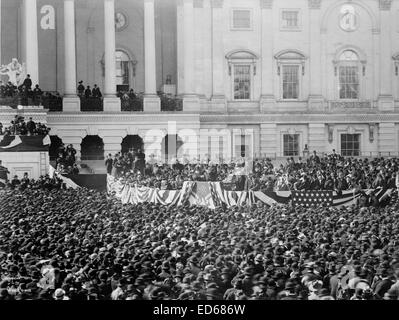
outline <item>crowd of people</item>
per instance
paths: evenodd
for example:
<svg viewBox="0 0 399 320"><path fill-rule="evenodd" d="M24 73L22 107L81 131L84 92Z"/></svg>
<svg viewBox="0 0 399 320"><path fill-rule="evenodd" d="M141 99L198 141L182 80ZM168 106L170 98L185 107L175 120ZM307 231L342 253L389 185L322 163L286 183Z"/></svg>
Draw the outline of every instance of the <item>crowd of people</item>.
<svg viewBox="0 0 399 320"><path fill-rule="evenodd" d="M32 117L26 122L24 117L19 115L15 115L14 120L12 120L10 126L4 127L0 121L0 135L9 136L17 135L28 136L44 136L48 135L51 129L44 124L37 122L33 121Z"/></svg>
<svg viewBox="0 0 399 320"><path fill-rule="evenodd" d="M389 206L382 208L351 207L338 209L331 207L307 208L278 205L269 207L261 203L248 207L217 208L212 210L205 207L167 206L153 204L125 205L111 195L86 189L32 188L2 191L0 199L0 300L188 300L219 299L236 300L397 300L399 296L399 205L396 197Z"/></svg>
<svg viewBox="0 0 399 320"><path fill-rule="evenodd" d="M91 98L100 98L103 96L102 95L100 88L96 85L98 84L94 84L94 88L93 86L92 90L90 86L86 86L86 88L83 84L83 82L81 79L77 88L77 93L80 98L90 99Z"/></svg>
<svg viewBox="0 0 399 320"><path fill-rule="evenodd" d="M55 167L57 172L63 175L74 174L74 175L79 174L79 169L76 162L76 149L74 149L72 144L70 144L66 147L62 142L60 146L57 151L57 155Z"/></svg>
<svg viewBox="0 0 399 320"><path fill-rule="evenodd" d="M274 191L305 190L332 190L339 193L345 190L352 190L375 189L381 187L396 188L396 176L399 169L399 158L383 158L367 159L345 158L337 154L334 150L331 154L320 157L315 153L306 159L295 161L293 157L288 158L286 163L275 167L270 159L255 159L250 166L243 160L227 163L214 163L207 161L203 163L181 163L177 160L172 164L160 164L148 162L138 168L135 161L135 156L130 153L122 154L116 154L113 158L110 154L106 160L107 172L126 183L163 189L181 189L184 181L220 181L233 190Z"/></svg>
<svg viewBox="0 0 399 320"><path fill-rule="evenodd" d="M40 189L43 190L55 190L65 189L66 187L62 180L58 176L50 177L49 175L41 176L37 180L30 178L26 171L21 179L19 179L18 175L14 175L10 181L7 177L10 172L6 168L1 166L1 160L0 163L0 171L4 171L0 175L0 190L18 190L23 191L27 189L36 190Z"/></svg>

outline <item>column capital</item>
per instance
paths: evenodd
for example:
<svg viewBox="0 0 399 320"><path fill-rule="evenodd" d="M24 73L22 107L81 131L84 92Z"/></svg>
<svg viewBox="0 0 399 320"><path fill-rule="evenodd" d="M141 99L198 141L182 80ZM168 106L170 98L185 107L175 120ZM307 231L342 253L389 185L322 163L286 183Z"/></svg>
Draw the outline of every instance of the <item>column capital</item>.
<svg viewBox="0 0 399 320"><path fill-rule="evenodd" d="M193 4L194 6L194 8L203 8L203 1L205 0L194 0Z"/></svg>
<svg viewBox="0 0 399 320"><path fill-rule="evenodd" d="M273 0L260 0L260 7L263 9L272 9L273 5Z"/></svg>
<svg viewBox="0 0 399 320"><path fill-rule="evenodd" d="M211 7L214 8L222 8L223 6L223 0L211 0Z"/></svg>
<svg viewBox="0 0 399 320"><path fill-rule="evenodd" d="M320 9L321 5L321 0L308 0L308 3L309 9Z"/></svg>
<svg viewBox="0 0 399 320"><path fill-rule="evenodd" d="M380 10L385 11L390 10L391 8L392 0L379 0L379 6Z"/></svg>

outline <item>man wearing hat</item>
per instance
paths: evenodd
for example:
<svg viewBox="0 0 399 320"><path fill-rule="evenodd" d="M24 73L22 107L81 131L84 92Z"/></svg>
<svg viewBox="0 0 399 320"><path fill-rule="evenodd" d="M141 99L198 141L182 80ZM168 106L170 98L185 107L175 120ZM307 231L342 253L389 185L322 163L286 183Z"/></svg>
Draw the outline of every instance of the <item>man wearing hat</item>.
<svg viewBox="0 0 399 320"><path fill-rule="evenodd" d="M78 96L83 97L85 89L84 84L83 86L83 81L81 80L80 82L79 80L79 84L77 89L78 93Z"/></svg>

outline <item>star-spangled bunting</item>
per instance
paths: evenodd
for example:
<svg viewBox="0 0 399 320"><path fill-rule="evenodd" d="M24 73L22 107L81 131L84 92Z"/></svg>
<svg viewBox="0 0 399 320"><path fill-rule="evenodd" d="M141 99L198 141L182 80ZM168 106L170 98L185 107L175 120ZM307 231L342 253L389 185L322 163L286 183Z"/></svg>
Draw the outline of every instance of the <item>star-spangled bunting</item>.
<svg viewBox="0 0 399 320"><path fill-rule="evenodd" d="M323 205L332 206L333 204L333 192L331 191L292 191L292 197L293 205L298 206L307 206L305 207Z"/></svg>

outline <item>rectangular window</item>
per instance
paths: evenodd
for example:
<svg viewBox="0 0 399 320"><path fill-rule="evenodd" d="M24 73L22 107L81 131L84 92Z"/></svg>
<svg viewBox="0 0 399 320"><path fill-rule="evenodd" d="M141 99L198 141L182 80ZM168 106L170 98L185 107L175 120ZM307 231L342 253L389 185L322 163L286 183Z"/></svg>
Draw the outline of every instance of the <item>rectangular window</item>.
<svg viewBox="0 0 399 320"><path fill-rule="evenodd" d="M116 84L119 85L129 85L129 62L127 61L123 61L117 60L116 63Z"/></svg>
<svg viewBox="0 0 399 320"><path fill-rule="evenodd" d="M234 68L234 100L250 100L251 80L251 73L250 75L251 66L249 65L235 65Z"/></svg>
<svg viewBox="0 0 399 320"><path fill-rule="evenodd" d="M360 134L341 134L341 152L342 156L360 156Z"/></svg>
<svg viewBox="0 0 399 320"><path fill-rule="evenodd" d="M359 85L358 66L340 66L339 68L340 94L339 92L340 99L358 99L359 93Z"/></svg>
<svg viewBox="0 0 399 320"><path fill-rule="evenodd" d="M282 65L283 73L283 99L298 99L299 97L299 66L297 65L284 65L283 67Z"/></svg>
<svg viewBox="0 0 399 320"><path fill-rule="evenodd" d="M299 154L299 134L284 134L283 137L283 155L286 156L298 156Z"/></svg>
<svg viewBox="0 0 399 320"><path fill-rule="evenodd" d="M251 10L245 9L233 9L232 12L232 29L241 30L249 30L252 28L251 23Z"/></svg>
<svg viewBox="0 0 399 320"><path fill-rule="evenodd" d="M240 135L236 135L235 137L234 156L237 157L247 157L251 156L252 152L252 143L253 135L249 134L242 134Z"/></svg>
<svg viewBox="0 0 399 320"><path fill-rule="evenodd" d="M285 10L283 11L282 12L282 28L290 29L299 27L299 11L297 10Z"/></svg>

